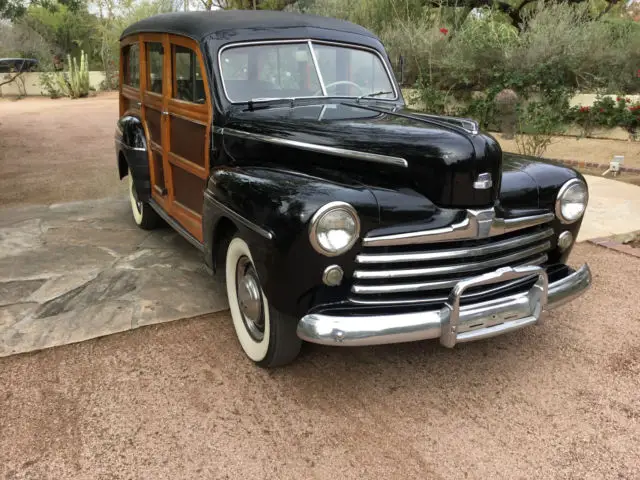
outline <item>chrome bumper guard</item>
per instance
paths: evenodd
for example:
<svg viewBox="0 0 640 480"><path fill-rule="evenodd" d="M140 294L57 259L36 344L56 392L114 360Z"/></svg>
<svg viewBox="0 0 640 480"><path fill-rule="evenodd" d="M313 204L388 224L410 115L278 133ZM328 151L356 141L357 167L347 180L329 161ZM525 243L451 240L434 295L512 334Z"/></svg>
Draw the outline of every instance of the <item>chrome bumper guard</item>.
<svg viewBox="0 0 640 480"><path fill-rule="evenodd" d="M297 335L305 341L327 345L356 346L396 343L438 338L443 346L451 348L457 344L500 335L541 321L544 311L561 305L579 296L591 285L591 275L589 267L585 264L576 271L560 280L549 284L545 269L536 266L508 267L459 282L452 290L448 300L442 309L419 312L372 316L337 316L321 314L308 314L298 322ZM461 306L460 299L466 289L535 275L539 278L528 292L484 302Z"/></svg>

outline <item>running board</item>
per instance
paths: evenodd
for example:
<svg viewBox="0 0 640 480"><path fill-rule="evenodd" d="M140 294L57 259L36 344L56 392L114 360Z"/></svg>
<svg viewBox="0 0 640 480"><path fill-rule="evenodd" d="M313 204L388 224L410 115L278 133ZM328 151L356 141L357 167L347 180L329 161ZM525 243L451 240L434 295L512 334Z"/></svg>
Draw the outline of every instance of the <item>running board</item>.
<svg viewBox="0 0 640 480"><path fill-rule="evenodd" d="M187 231L182 225L166 213L158 203L152 198L148 199L148 203L160 217L174 229L179 234L200 251L204 253L204 245Z"/></svg>

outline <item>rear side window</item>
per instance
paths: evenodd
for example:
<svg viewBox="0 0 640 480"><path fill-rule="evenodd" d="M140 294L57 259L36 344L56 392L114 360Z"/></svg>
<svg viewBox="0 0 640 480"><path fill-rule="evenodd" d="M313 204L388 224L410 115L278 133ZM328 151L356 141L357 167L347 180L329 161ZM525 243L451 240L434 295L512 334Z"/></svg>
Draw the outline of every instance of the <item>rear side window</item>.
<svg viewBox="0 0 640 480"><path fill-rule="evenodd" d="M149 75L147 79L147 89L152 92L159 94L162 94L163 90L162 79L163 81L163 69L164 49L162 43L151 42L146 43L147 61Z"/></svg>
<svg viewBox="0 0 640 480"><path fill-rule="evenodd" d="M173 45L173 64L172 69L174 85L173 97L177 99L194 103L201 104L206 103L206 97L203 79L197 55L193 50L182 46Z"/></svg>
<svg viewBox="0 0 640 480"><path fill-rule="evenodd" d="M140 85L140 68L139 45L136 43L125 46L123 49L123 83L138 89Z"/></svg>

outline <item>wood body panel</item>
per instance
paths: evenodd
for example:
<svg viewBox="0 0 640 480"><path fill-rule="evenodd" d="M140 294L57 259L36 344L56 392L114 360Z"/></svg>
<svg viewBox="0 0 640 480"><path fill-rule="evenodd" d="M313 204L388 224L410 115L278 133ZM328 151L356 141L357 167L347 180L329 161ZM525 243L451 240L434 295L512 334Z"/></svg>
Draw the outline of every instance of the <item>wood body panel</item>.
<svg viewBox="0 0 640 480"><path fill-rule="evenodd" d="M121 49L120 62L120 114L130 111L137 112L141 118L147 141L152 198L171 216L199 241L203 242L202 223L203 196L210 169L210 142L212 115L212 106L206 69L198 43L188 38L170 34L142 33L121 40L121 48L136 43L139 49L140 69L139 89L123 83L124 59ZM191 59L190 77L179 81L176 74L176 49L182 57ZM185 85L192 85L192 101L185 100ZM198 97L203 94L207 100L201 104L202 98L193 98L197 93ZM193 86L196 81L203 83L197 89ZM178 93L179 86L183 89Z"/></svg>

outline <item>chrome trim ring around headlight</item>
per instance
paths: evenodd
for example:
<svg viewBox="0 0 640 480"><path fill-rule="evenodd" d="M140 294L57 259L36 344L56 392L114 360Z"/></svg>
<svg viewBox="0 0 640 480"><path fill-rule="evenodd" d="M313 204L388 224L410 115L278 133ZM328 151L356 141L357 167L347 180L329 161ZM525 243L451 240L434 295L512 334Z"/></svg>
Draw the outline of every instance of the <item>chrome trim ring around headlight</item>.
<svg viewBox="0 0 640 480"><path fill-rule="evenodd" d="M579 179L575 178L564 183L559 190L556 197L555 208L555 214L559 221L564 224L570 224L575 222L581 218L584 214L586 210L588 204L589 196L588 188L585 182ZM580 216L573 220L569 220L564 218L562 214L562 207L561 203L562 197L571 186L576 184L580 184L584 186L586 193L586 198L583 212Z"/></svg>
<svg viewBox="0 0 640 480"><path fill-rule="evenodd" d="M334 202L329 202L318 209L312 217L309 226L309 235L310 243L317 252L329 257L341 255L353 247L360 235L360 219L354 207L345 202L336 201ZM335 252L329 251L323 248L318 241L317 236L317 227L319 222L323 216L333 210L345 210L351 215L354 220L355 226L355 233L353 237L347 245L341 249Z"/></svg>

